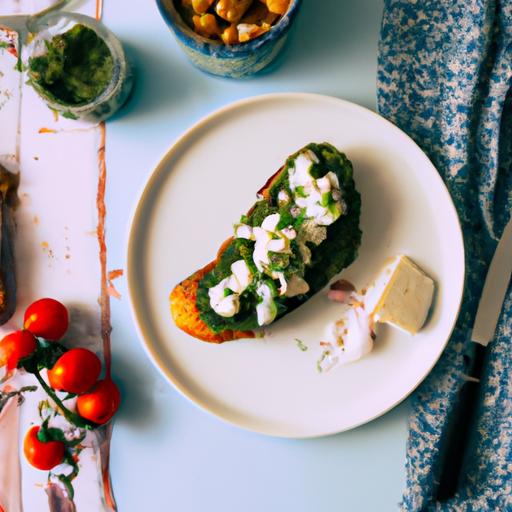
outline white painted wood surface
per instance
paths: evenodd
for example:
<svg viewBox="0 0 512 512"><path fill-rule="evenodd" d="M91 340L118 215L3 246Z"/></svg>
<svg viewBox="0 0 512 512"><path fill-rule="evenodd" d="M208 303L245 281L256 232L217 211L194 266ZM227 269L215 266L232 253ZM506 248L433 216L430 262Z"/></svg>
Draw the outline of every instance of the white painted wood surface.
<svg viewBox="0 0 512 512"><path fill-rule="evenodd" d="M100 266L98 240L96 234L98 219L96 200L98 185L98 150L100 143L100 131L98 127L56 117L26 83L26 76L14 69L16 58L3 47L0 54L0 162L13 172L21 172L19 192L20 204L14 215L17 227L15 246L17 269L18 299L16 315L0 329L0 336L21 326L24 308L39 297L53 297L68 305L71 315L71 328L64 341L71 345L85 346L101 354L100 305ZM0 455L7 456L7 462L0 465L0 510L7 512L28 512L48 510L48 501L44 488L48 473L37 470L28 465L21 454L21 497L11 470L18 465L17 454L21 452L24 433L32 423L39 423L37 405L46 395L42 391L30 394L18 411L11 404L0 418ZM74 482L76 510L87 512L107 510L103 504L97 449L86 448L80 458L81 472ZM34 13L54 3L47 0L4 0L0 6L0 15L4 24L10 20L4 16ZM96 10L96 1L80 2L78 11L94 17ZM18 375L8 383L14 387L35 383L31 375ZM12 450L19 414L19 451ZM15 37L4 27L0 32L0 42ZM91 435L87 441L89 445L94 441Z"/></svg>

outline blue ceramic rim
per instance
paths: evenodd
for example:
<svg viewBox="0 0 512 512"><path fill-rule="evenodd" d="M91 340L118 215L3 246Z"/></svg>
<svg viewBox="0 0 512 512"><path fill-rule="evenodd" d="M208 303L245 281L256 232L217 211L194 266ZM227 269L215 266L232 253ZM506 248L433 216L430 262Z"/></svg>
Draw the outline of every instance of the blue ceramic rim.
<svg viewBox="0 0 512 512"><path fill-rule="evenodd" d="M161 15L168 26L179 40L188 47L206 55L210 55L217 58L231 58L244 57L253 53L263 46L280 38L284 33L288 31L298 11L302 0L291 0L291 4L285 15L266 33L250 42L234 45L226 45L220 42L216 42L197 34L187 26L174 6L174 0L156 0L157 6ZM176 17L168 10L164 4L165 1L172 4Z"/></svg>

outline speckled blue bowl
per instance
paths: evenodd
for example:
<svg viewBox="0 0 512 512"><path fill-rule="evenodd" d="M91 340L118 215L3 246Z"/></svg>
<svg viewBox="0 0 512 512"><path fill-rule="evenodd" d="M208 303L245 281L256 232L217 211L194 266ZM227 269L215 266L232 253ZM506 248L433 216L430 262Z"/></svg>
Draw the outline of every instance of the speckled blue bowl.
<svg viewBox="0 0 512 512"><path fill-rule="evenodd" d="M291 0L288 11L268 32L249 42L235 45L226 45L220 42L210 40L195 33L185 22L175 7L173 0L156 0L160 13L175 36L178 42L193 64L203 71L220 76L234 78L243 78L258 73L270 64L277 56L283 47L300 6L302 0Z"/></svg>

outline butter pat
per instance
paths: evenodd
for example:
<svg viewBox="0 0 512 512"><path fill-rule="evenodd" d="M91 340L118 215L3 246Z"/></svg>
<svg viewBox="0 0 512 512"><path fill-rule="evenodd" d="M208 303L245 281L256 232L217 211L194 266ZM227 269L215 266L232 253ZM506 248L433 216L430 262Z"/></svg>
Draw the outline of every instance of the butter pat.
<svg viewBox="0 0 512 512"><path fill-rule="evenodd" d="M390 324L411 334L415 334L423 327L432 303L435 285L433 280L409 258L403 255L398 255L387 264L367 292L364 302L366 311L377 322Z"/></svg>

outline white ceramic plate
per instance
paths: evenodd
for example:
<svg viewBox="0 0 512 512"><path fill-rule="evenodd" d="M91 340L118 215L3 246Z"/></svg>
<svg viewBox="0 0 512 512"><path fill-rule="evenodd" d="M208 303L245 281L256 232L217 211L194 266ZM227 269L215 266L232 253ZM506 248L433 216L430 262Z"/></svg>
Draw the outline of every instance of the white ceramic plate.
<svg viewBox="0 0 512 512"><path fill-rule="evenodd" d="M462 237L456 212L446 189L435 168L411 138L375 113L340 99L308 94L274 94L237 102L203 119L178 140L159 164L145 187L134 215L128 247L128 281L133 312L143 344L155 365L176 388L198 405L221 418L242 427L270 435L293 437L310 437L340 432L370 421L399 403L423 380L438 359L450 335L459 310L464 281L464 257ZM315 367L325 323L339 316L340 306L329 302L324 291L271 327L269 336L261 340L245 340L215 345L198 341L177 329L170 318L168 296L174 285L214 258L219 245L231 234L232 226L254 201L256 192L282 164L288 155L310 142L331 142L353 161L356 184L362 196L362 244L358 260L342 274L359 288L370 282L386 258L402 252L410 256L436 280L438 286L433 313L427 325L415 338L384 326L372 354L357 362L319 375ZM293 339L300 338L310 349L302 352Z"/></svg>

